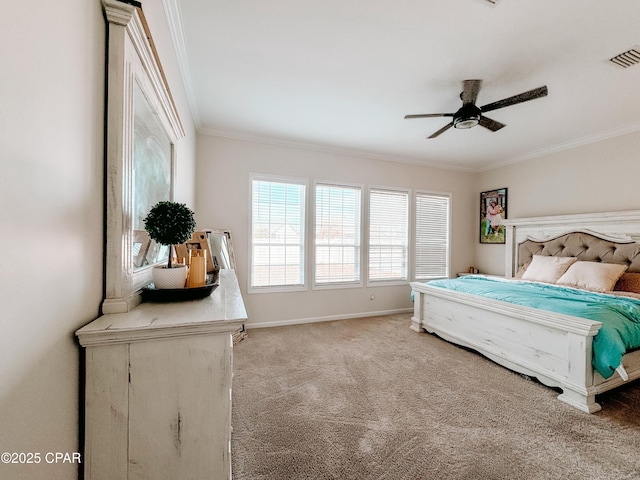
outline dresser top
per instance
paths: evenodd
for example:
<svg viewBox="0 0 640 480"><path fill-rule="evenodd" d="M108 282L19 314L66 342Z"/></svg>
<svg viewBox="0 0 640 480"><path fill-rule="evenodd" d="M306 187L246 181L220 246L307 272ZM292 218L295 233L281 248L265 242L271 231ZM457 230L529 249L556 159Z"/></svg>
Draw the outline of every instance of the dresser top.
<svg viewBox="0 0 640 480"><path fill-rule="evenodd" d="M122 343L190 335L230 332L237 331L248 318L235 273L232 269L222 269L220 273L218 287L214 289L210 296L200 299L167 303L142 303L129 312L104 315L78 330L76 334L82 346Z"/></svg>

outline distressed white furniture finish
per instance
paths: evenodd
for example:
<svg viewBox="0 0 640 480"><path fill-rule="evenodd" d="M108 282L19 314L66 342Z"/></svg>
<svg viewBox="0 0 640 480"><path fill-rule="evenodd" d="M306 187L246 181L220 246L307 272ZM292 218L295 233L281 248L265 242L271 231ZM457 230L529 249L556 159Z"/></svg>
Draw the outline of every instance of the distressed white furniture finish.
<svg viewBox="0 0 640 480"><path fill-rule="evenodd" d="M76 332L82 346L86 348L85 446L84 462L86 480L181 479L231 479L230 443L231 429L232 333L240 328L247 317L234 270L220 271L220 285L205 299L171 303L143 303L130 312L104 315Z"/></svg>
<svg viewBox="0 0 640 480"><path fill-rule="evenodd" d="M428 331L454 343L474 349L497 363L515 371L538 378L543 384L563 389L559 399L585 412L592 413L602 408L595 400L596 395L620 386L625 382L617 373L605 380L592 367L592 340L602 326L600 322L511 304L458 292L449 291L413 281L411 286L415 293L414 313L410 328L418 332ZM513 276L517 263L517 245L528 238L539 240L553 237L574 231L601 231L603 237L620 239L624 242L640 240L640 211L624 211L511 220L507 220L506 276ZM640 379L640 350L624 355L622 364L628 375L628 380Z"/></svg>

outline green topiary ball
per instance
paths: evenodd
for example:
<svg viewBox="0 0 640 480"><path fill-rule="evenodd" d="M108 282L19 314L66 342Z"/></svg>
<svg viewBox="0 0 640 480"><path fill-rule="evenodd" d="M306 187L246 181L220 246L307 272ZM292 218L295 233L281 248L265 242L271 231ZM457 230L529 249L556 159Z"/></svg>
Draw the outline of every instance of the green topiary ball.
<svg viewBox="0 0 640 480"><path fill-rule="evenodd" d="M144 219L145 228L151 239L162 245L171 245L182 244L191 238L196 226L194 216L194 212L184 204L168 201L161 201L152 207L147 215Z"/></svg>

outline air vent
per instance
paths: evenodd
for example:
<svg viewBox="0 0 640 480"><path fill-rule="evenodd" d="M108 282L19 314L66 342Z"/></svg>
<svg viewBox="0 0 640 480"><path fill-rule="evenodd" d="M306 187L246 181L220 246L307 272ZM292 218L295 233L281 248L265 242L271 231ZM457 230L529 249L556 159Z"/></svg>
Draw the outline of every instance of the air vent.
<svg viewBox="0 0 640 480"><path fill-rule="evenodd" d="M634 46L629 50L618 55L617 55L609 60L613 63L623 68L626 68L640 63L640 46Z"/></svg>

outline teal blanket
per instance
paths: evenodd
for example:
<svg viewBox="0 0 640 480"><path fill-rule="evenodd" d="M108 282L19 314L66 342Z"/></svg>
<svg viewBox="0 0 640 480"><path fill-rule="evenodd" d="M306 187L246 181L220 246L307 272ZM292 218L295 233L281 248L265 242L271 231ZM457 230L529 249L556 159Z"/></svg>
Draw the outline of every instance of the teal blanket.
<svg viewBox="0 0 640 480"><path fill-rule="evenodd" d="M507 281L479 276L470 275L460 278L435 280L428 282L430 286L434 286L486 297L511 303L598 321L603 324L593 341L593 353L592 366L605 378L609 378L620 364L622 357L626 351L640 347L640 300L545 284L521 281Z"/></svg>

